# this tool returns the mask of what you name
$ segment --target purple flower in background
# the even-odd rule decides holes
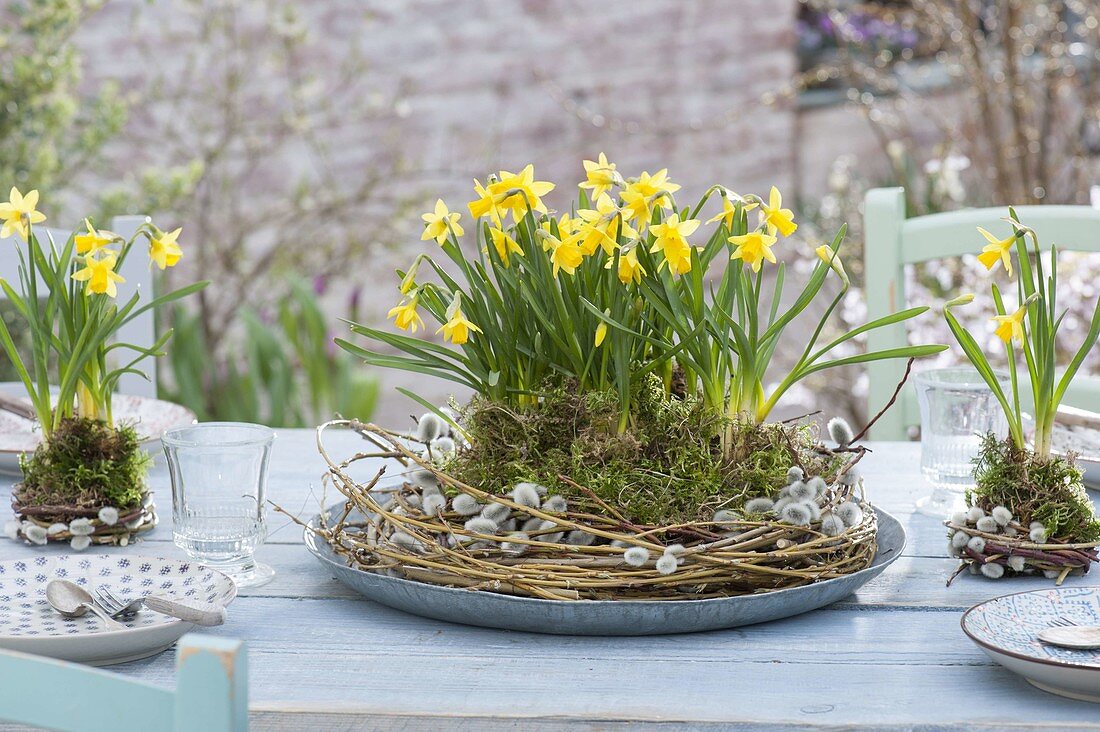
[[[326,292],[328,284],[328,275],[318,275],[314,277],[313,284],[314,295],[322,295]]]

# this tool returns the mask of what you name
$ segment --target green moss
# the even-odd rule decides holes
[[[145,477],[151,462],[150,456],[141,449],[138,435],[132,427],[112,428],[97,420],[75,418],[64,420],[48,442],[22,461],[24,479],[19,498],[26,505],[52,505],[91,508],[109,505],[123,510],[138,507],[145,489]]]
[[[733,424],[706,409],[698,399],[668,397],[659,379],[655,376],[636,387],[629,429],[618,434],[619,405],[615,393],[578,393],[567,384],[546,389],[540,402],[522,411],[477,398],[464,411],[463,419],[473,447],[461,452],[447,468],[458,479],[492,492],[503,493],[518,481],[531,481],[547,486],[552,493],[581,498],[584,492],[558,479],[561,474],[589,490],[637,523],[670,524],[710,517],[718,507],[738,507],[748,498],[776,493],[784,483],[788,467],[799,462],[813,473],[823,472],[824,461],[810,452],[815,436],[809,426]],[[719,435],[728,430],[731,450],[726,458]]]
[[[1025,527],[1034,521],[1042,522],[1050,537],[1073,542],[1086,542],[1100,540],[1100,524],[1081,480],[1081,471],[1069,460],[1056,456],[1041,459],[1029,450],[1020,450],[1010,441],[1002,441],[990,434],[984,438],[978,455],[975,459],[975,488],[968,492],[967,499],[970,504],[979,506],[988,511],[998,505],[1007,506]]]

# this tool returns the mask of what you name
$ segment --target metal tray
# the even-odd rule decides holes
[[[804,586],[757,594],[713,599],[673,601],[554,601],[442,586],[372,573],[352,568],[323,540],[308,530],[303,531],[306,547],[339,581],[375,602],[416,615],[463,624],[519,631],[571,635],[634,636],[685,633],[736,627],[780,619],[818,609],[849,596],[880,573],[900,556],[905,544],[905,532],[898,519],[877,508],[878,526],[878,551],[871,566],[852,574]],[[342,502],[325,510],[332,523],[344,508]],[[313,517],[311,526],[319,526],[320,515]]]

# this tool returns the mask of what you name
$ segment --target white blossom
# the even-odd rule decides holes
[[[567,511],[568,507],[567,500],[562,496],[556,495],[550,497],[543,502],[542,509],[551,513],[563,513]]]
[[[976,522],[977,530],[988,533],[996,533],[999,531],[1000,525],[993,516],[984,516]]]
[[[972,506],[967,513],[968,523],[976,523],[980,519],[985,516],[984,510],[977,506]]]
[[[99,520],[104,524],[108,526],[113,526],[118,522],[119,516],[119,512],[117,508],[109,506],[105,506],[99,510],[98,515]]]
[[[827,422],[827,429],[832,440],[837,443],[839,447],[848,447],[854,439],[854,434],[850,426],[847,421],[840,417],[834,417]]]
[[[465,522],[464,527],[469,532],[488,535],[495,534],[498,529],[498,524],[490,519],[481,516],[477,516]]]
[[[1012,521],[1012,512],[1007,508],[1003,506],[998,506],[991,510],[991,515],[1000,526],[1005,526]]]
[[[719,509],[714,515],[712,521],[716,523],[731,522],[739,520],[739,515],[734,511],[727,509]]]
[[[421,510],[425,514],[431,516],[437,515],[445,510],[447,501],[445,497],[439,493],[429,493],[423,497]]]
[[[511,514],[512,509],[501,503],[492,502],[486,505],[480,513],[480,515],[491,520],[498,525],[504,522]]]
[[[1018,573],[1023,572],[1026,564],[1026,560],[1024,557],[1016,555],[1017,556],[1010,556],[1007,561],[1009,568]]]
[[[968,522],[968,518],[966,512],[957,512],[952,514],[950,518],[950,522],[958,526],[965,526]]]
[[[45,528],[36,524],[23,525],[23,536],[30,542],[37,545],[45,545],[48,540],[47,532]]]
[[[643,566],[649,559],[650,553],[646,548],[637,546],[631,546],[624,551],[624,560],[629,565],[637,567]]]
[[[594,535],[588,532],[580,530],[571,530],[565,537],[565,543],[578,546],[588,546],[593,544],[597,538]]]
[[[533,489],[540,496],[547,496],[548,490],[545,486],[532,482],[521,482],[516,484],[515,488],[527,487]]]
[[[4,525],[4,533],[10,540],[15,540],[19,537],[20,523],[18,520],[9,520]]]
[[[837,536],[845,532],[846,527],[842,519],[833,512],[824,513],[821,519],[821,532],[829,536]]]
[[[456,443],[452,438],[444,436],[433,440],[430,444],[433,457],[440,458],[445,458],[455,453],[456,448]]]
[[[430,443],[447,433],[447,426],[445,422],[436,415],[431,413],[426,413],[420,417],[417,424],[416,435],[416,439],[423,443]]]
[[[531,537],[526,533],[521,531],[516,531],[508,534],[508,538],[514,541],[506,541],[501,543],[501,550],[510,554],[520,555],[526,552],[530,545],[514,540],[527,540]]]
[[[803,502],[813,500],[816,496],[815,489],[806,483],[799,481],[789,485],[789,494],[791,498],[798,502]]]
[[[801,503],[790,503],[784,507],[780,513],[780,518],[784,521],[793,525],[800,526],[808,526],[811,520],[811,514],[807,506]]]
[[[530,483],[520,483],[514,486],[511,494],[512,500],[516,503],[527,507],[534,508],[539,507],[541,500],[540,496],[534,484]]]
[[[678,566],[676,556],[665,553],[656,561],[656,568],[659,573],[663,575],[669,575],[675,572]]]
[[[827,487],[826,481],[821,476],[815,476],[806,481],[806,485],[814,491],[814,497],[817,498],[821,497],[824,493]]]
[[[803,480],[804,476],[804,472],[802,468],[798,466],[791,466],[787,472],[787,484]]]
[[[980,553],[984,553],[986,546],[986,542],[984,538],[979,536],[974,536],[969,539],[966,545],[969,549],[980,554]]]
[[[950,543],[953,548],[960,549],[966,547],[971,537],[966,532],[958,531],[951,536]]]
[[[82,551],[88,548],[91,543],[91,537],[87,535],[77,535],[72,537],[70,544],[71,548],[75,551]]]
[[[56,522],[47,527],[47,535],[53,536],[64,532],[68,530],[67,524],[60,522]]]
[[[549,543],[556,543],[562,540],[565,532],[559,531],[545,534],[535,537],[540,540]],[[548,520],[543,520],[539,526],[539,531],[548,531],[556,528],[559,526],[555,522]]]
[[[980,572],[988,578],[997,579],[1004,575],[1004,568],[1002,565],[995,563],[985,563],[980,566]]]
[[[94,533],[95,529],[88,518],[77,518],[70,522],[69,527],[70,533],[75,536],[82,535],[90,535]]]
[[[408,533],[401,531],[396,531],[391,537],[391,542],[406,549],[419,550],[423,547],[420,541]]]
[[[848,501],[838,506],[834,511],[848,527],[854,527],[862,523],[864,515],[861,507],[856,503],[852,501]]]
[[[744,510],[749,513],[764,513],[773,510],[775,506],[775,502],[768,498],[764,497],[758,497],[746,502],[744,506]]]
[[[463,493],[456,496],[452,501],[452,507],[454,511],[460,515],[467,516],[473,515],[479,513],[482,508],[482,504],[478,503],[471,495]]]
[[[1029,537],[1032,542],[1038,544],[1045,544],[1049,538],[1045,526],[1040,525],[1029,532]]]

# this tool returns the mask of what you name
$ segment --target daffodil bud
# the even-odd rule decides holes
[[[975,297],[973,293],[968,293],[949,300],[944,305],[944,309],[968,304],[972,302]]]

